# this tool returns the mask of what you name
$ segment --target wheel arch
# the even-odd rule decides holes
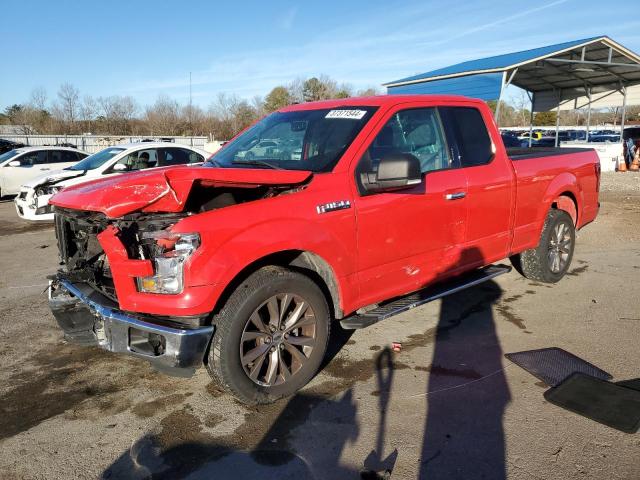
[[[340,319],[344,314],[341,303],[340,287],[334,270],[327,261],[317,254],[310,251],[291,249],[271,253],[254,260],[237,273],[227,285],[218,299],[214,308],[214,312],[219,311],[232,293],[246,278],[259,269],[270,265],[284,267],[300,272],[313,280],[322,291],[326,298],[333,318]]]
[[[571,217],[573,221],[574,225],[577,229],[578,223],[578,202],[574,194],[570,191],[565,191],[556,197],[552,202],[551,207],[556,209],[566,211]]]

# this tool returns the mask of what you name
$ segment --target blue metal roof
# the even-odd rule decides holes
[[[500,93],[502,78],[502,72],[494,73],[479,74],[458,78],[448,78],[426,82],[415,83],[387,88],[389,94],[452,94],[481,99],[487,101],[497,99]]]
[[[491,70],[506,70],[515,65],[542,57],[547,56],[566,49],[608,37],[604,36],[599,36],[578,40],[517,52],[468,61],[439,69],[386,83],[385,86],[390,86],[396,84],[421,80],[428,81],[437,77],[451,75],[462,75],[473,72]]]

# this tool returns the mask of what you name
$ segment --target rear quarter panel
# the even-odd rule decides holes
[[[568,194],[573,197],[577,205],[577,229],[594,220],[598,212],[598,202],[597,179],[595,167],[599,160],[596,152],[592,150],[581,152],[518,160],[513,161],[516,177],[516,208],[514,224],[514,233],[511,252],[516,253],[537,246],[545,218],[554,201],[562,194]]]

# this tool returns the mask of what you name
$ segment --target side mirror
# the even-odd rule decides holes
[[[19,167],[21,166],[21,162],[18,160],[13,160],[8,163],[8,166],[15,167]]]
[[[117,163],[113,166],[113,170],[115,171],[124,172],[122,171],[127,171],[128,169],[127,165],[122,163]]]
[[[361,174],[362,183],[365,189],[368,193],[391,191],[407,188],[420,184],[422,180],[421,166],[418,158],[411,154],[401,153],[392,153],[385,156],[380,160],[377,171],[369,172],[365,172]]]

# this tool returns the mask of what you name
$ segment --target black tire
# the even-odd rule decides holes
[[[330,313],[325,296],[317,284],[305,275],[281,267],[270,266],[264,267],[247,277],[230,296],[213,320],[215,330],[205,367],[215,383],[245,404],[259,404],[270,403],[293,394],[309,382],[320,366],[326,351],[330,332]],[[245,348],[241,341],[246,327],[250,325],[249,317],[274,295],[290,294],[298,296],[310,305],[315,321],[315,342],[309,355],[296,372],[286,380],[279,378],[283,383],[276,385],[261,385],[250,379],[241,359],[241,348]]]
[[[548,214],[543,227],[539,244],[536,248],[527,250],[511,257],[511,262],[519,273],[529,279],[547,283],[556,283],[565,275],[571,264],[575,246],[575,228],[571,216],[563,210],[551,209]],[[552,250],[556,250],[560,255],[565,253],[558,251],[555,235],[558,231],[557,228],[564,232],[563,238],[568,238],[570,241],[566,247],[566,257],[557,265],[552,265],[553,261]]]

